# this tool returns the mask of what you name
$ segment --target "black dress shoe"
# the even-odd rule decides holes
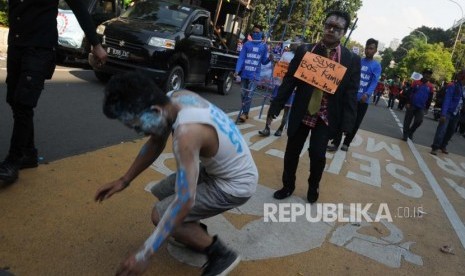
[[[15,182],[17,180],[18,176],[18,166],[9,162],[4,162],[0,164],[0,181],[2,181],[6,184],[11,184]]]
[[[283,130],[279,129],[274,133],[274,136],[278,136],[278,137],[282,135],[282,131]]]
[[[309,202],[309,203],[313,204],[314,203],[318,200],[319,194],[319,188],[315,189],[312,189],[310,187],[307,193],[307,198]]]
[[[292,195],[292,194],[294,190],[284,187],[283,188],[277,191],[273,194],[273,197],[276,199],[284,199]]]
[[[337,151],[339,146],[337,145],[329,145],[328,147],[327,145],[327,150],[328,152],[332,152]]]
[[[270,136],[270,130],[269,128],[265,128],[265,129],[258,131],[260,136],[264,136],[265,137]]]

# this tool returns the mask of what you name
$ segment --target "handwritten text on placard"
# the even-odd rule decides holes
[[[289,63],[284,61],[278,61],[274,67],[273,73],[273,77],[277,77],[278,78],[283,79],[284,75],[287,73],[289,65]]]
[[[294,75],[295,77],[308,83],[311,85],[331,94],[334,94],[337,88],[341,82],[347,69],[339,63],[330,59],[308,52],[304,56],[299,66]]]

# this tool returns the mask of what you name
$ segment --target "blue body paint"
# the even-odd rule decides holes
[[[180,96],[175,98],[175,102],[179,103],[179,104],[192,106],[201,107],[202,105],[202,103],[199,98],[193,95],[182,95]]]
[[[221,132],[222,132],[228,136],[229,140],[235,147],[237,153],[241,153],[243,151],[241,143],[241,134],[232,120],[223,112],[219,108],[212,104],[211,105],[211,117],[213,121]]]
[[[140,151],[138,155],[141,156],[141,157],[146,155],[147,151],[147,146],[148,145],[144,144]]]
[[[152,246],[152,250],[155,252],[161,245],[168,235],[169,236],[174,226],[174,222],[177,215],[181,209],[184,204],[189,200],[190,196],[189,190],[188,183],[184,169],[179,169],[177,173],[176,183],[177,189],[177,197],[178,199],[171,209],[167,219],[160,235],[157,237]]]

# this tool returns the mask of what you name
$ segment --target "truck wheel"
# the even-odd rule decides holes
[[[98,71],[94,71],[94,73],[97,79],[103,83],[107,83],[112,76],[111,74],[106,73]]]
[[[223,76],[223,79],[218,81],[218,92],[223,95],[228,95],[232,87],[233,83],[234,76],[232,72],[225,72]]]
[[[176,66],[172,68],[166,81],[165,87],[165,91],[168,92],[172,90],[178,90],[184,88],[184,72],[182,67],[180,66]]]

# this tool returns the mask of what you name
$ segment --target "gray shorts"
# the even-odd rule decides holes
[[[223,191],[215,184],[214,179],[209,176],[201,166],[198,181],[194,205],[184,220],[186,222],[192,222],[211,217],[222,213],[226,211],[242,205],[249,200],[250,197],[236,197],[226,193]],[[161,218],[175,197],[176,172],[162,180],[156,185],[152,187],[151,191],[160,201],[155,204],[156,209]]]

